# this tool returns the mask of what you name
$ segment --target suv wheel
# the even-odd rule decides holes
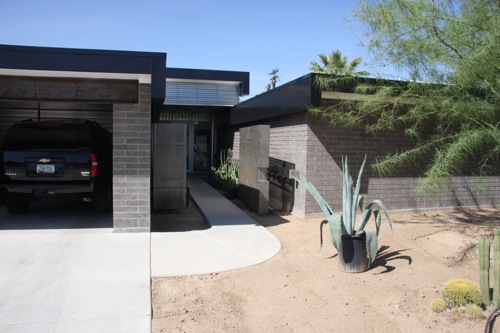
[[[25,199],[15,198],[5,198],[4,200],[5,206],[8,212],[12,214],[19,214],[26,213],[29,209],[30,204],[29,200]]]

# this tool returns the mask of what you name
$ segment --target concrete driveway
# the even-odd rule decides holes
[[[111,215],[99,215],[81,203],[58,203],[51,205],[35,205],[28,214],[14,216],[7,213],[4,207],[0,208],[0,332],[35,332],[39,333],[76,332],[151,332],[150,263],[150,233],[113,233]]]
[[[34,205],[27,214],[13,216],[7,213],[4,207],[0,207],[0,332],[73,333],[105,333],[109,332],[136,333],[151,332],[151,277],[203,274],[240,268],[258,264],[271,258],[279,252],[281,245],[277,238],[200,179],[191,179],[189,183],[193,199],[213,227],[202,231],[159,233],[113,233],[111,215],[100,215],[85,203],[68,202]]]

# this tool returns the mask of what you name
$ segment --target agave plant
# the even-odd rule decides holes
[[[342,184],[343,210],[342,214],[336,214],[310,181],[298,171],[294,170],[290,172],[290,177],[294,179],[304,186],[311,194],[317,202],[328,219],[321,222],[320,235],[320,240],[322,245],[322,228],[324,224],[328,224],[333,246],[340,252],[342,236],[359,237],[361,236],[366,237],[366,249],[368,257],[368,266],[373,263],[376,257],[378,249],[378,235],[380,230],[382,219],[381,210],[385,215],[389,227],[392,231],[392,225],[389,213],[381,200],[374,200],[365,206],[363,196],[359,194],[362,174],[366,160],[366,155],[359,172],[358,177],[355,187],[352,178],[348,170],[348,166],[347,157],[342,159]],[[375,222],[375,230],[364,230],[373,214]],[[358,207],[362,213],[359,222],[356,221]]]

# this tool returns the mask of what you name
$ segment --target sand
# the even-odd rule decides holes
[[[261,264],[243,269],[206,275],[154,279],[152,283],[153,332],[230,332],[234,333],[255,332],[423,332],[483,332],[486,319],[475,321],[447,310],[441,313],[432,312],[430,305],[433,300],[440,297],[443,284],[451,279],[466,278],[479,284],[478,241],[480,236],[492,236],[493,227],[500,226],[500,208],[480,209],[438,210],[415,213],[393,212],[393,233],[384,222],[379,239],[379,254],[371,268],[365,273],[355,274],[341,272],[336,251],[326,235],[322,250],[319,246],[319,226],[321,219],[303,219],[290,215],[282,215],[276,212],[261,216],[246,211],[282,242],[282,249],[276,256]],[[196,218],[191,204],[189,219]],[[488,316],[491,307],[483,312]]]

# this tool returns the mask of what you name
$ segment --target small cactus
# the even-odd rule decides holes
[[[479,241],[479,255],[480,277],[480,286],[483,302],[485,306],[489,306],[491,302],[490,301],[490,242],[489,238],[485,237],[481,237]]]
[[[464,309],[465,313],[470,319],[477,320],[482,320],[484,316],[483,317],[483,312],[482,308],[475,304],[467,304]]]
[[[432,311],[439,313],[443,312],[445,310],[446,306],[444,300],[440,299],[436,299],[432,301],[431,306]]]
[[[496,227],[493,232],[494,234],[493,246],[494,250],[493,259],[493,273],[494,277],[493,282],[493,304],[498,307],[500,304],[500,228]]]
[[[482,299],[481,292],[478,286],[473,282],[469,280],[463,279],[456,279],[448,282],[444,285],[442,292],[442,297],[446,304],[454,308],[471,304],[482,305]]]

